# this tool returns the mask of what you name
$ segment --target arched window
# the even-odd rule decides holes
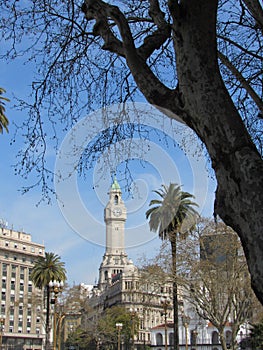
[[[115,195],[114,199],[114,203],[115,205],[118,204],[119,200],[119,199],[118,195]]]
[[[169,344],[170,346],[174,345],[174,333],[169,333]]]
[[[161,333],[157,333],[156,336],[156,345],[163,345],[163,337]]]
[[[230,346],[232,342],[232,332],[228,330],[227,332],[226,330],[225,336],[227,347],[231,347]]]
[[[213,331],[212,336],[212,344],[219,344],[219,340],[218,333],[219,332]]]
[[[190,337],[190,341],[191,345],[195,345],[194,346],[197,344],[197,340],[198,332],[194,329],[195,330],[191,330]]]

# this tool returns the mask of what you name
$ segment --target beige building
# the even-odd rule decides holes
[[[37,350],[42,348],[44,323],[43,316],[43,297],[42,292],[38,289],[36,290],[30,278],[30,272],[36,260],[40,256],[44,256],[45,250],[44,245],[35,243],[31,241],[31,235],[23,232],[19,232],[8,228],[1,221],[0,230],[0,275],[1,279],[0,283],[1,289],[1,343],[3,349]]]
[[[163,323],[166,316],[167,321],[172,321],[173,317],[172,305],[170,303],[167,308],[165,314],[163,305],[161,301],[165,298],[171,301],[172,292],[171,283],[164,282],[165,278],[158,281],[152,279],[142,274],[128,257],[125,251],[125,224],[127,216],[126,208],[122,198],[122,193],[119,184],[115,178],[109,192],[109,200],[104,211],[104,219],[106,227],[106,243],[105,252],[99,270],[99,276],[98,285],[93,288],[91,296],[88,300],[88,305],[94,311],[88,315],[92,320],[94,325],[96,317],[104,312],[105,309],[117,305],[122,305],[130,312],[132,321],[135,315],[139,322],[139,326],[133,340],[136,347],[150,345],[151,341],[151,328]]]

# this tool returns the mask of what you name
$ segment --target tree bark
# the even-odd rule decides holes
[[[220,74],[217,61],[216,38],[216,17],[217,1],[194,0],[189,2],[182,2],[179,15],[175,13],[175,41],[177,56],[177,67],[180,86],[179,92],[182,97],[185,113],[181,116],[187,124],[194,130],[205,144],[211,158],[218,184],[216,193],[215,212],[223,219],[225,223],[233,228],[240,236],[252,278],[252,285],[259,299],[263,302],[263,238],[262,234],[263,220],[262,212],[263,196],[263,162],[252,141],[225,87]]]
[[[228,350],[227,347],[226,340],[224,334],[224,330],[223,328],[220,332],[219,330],[219,337],[222,348],[222,350]]]
[[[50,333],[50,290],[48,285],[44,288],[46,288],[46,293],[47,291],[46,298],[46,319],[45,336],[45,349],[48,350],[49,350],[50,346],[50,341],[49,337]]]
[[[170,232],[170,240],[172,256],[172,264],[173,284],[173,310],[174,318],[173,316],[174,323],[173,327],[174,335],[174,350],[179,350],[179,323],[178,302],[178,294],[177,273],[177,233],[172,232],[171,234]]]

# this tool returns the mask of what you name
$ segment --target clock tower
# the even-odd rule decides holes
[[[111,284],[112,280],[119,274],[123,272],[124,267],[130,263],[125,252],[125,244],[124,240],[125,226],[127,215],[126,208],[121,196],[122,193],[119,185],[115,177],[109,193],[109,201],[106,206],[104,212],[104,219],[106,226],[106,247],[102,262],[99,271],[99,289],[101,290],[105,289],[108,284]]]

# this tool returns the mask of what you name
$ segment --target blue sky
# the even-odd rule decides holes
[[[160,242],[156,235],[149,232],[148,225],[145,219],[145,214],[151,199],[155,197],[151,190],[159,188],[162,183],[175,182],[183,185],[183,189],[194,194],[201,214],[205,216],[212,216],[215,184],[210,173],[206,171],[206,158],[202,155],[195,155],[198,145],[192,135],[186,147],[186,153],[174,146],[173,141],[181,147],[184,142],[183,133],[190,136],[190,132],[186,127],[182,132],[181,125],[176,123],[173,128],[167,118],[161,119],[159,125],[153,117],[154,113],[149,105],[139,104],[139,108],[150,113],[145,113],[144,123],[159,130],[163,129],[168,136],[165,141],[153,136],[149,143],[143,143],[138,139],[133,140],[130,155],[125,154],[125,144],[120,144],[115,148],[106,152],[86,175],[85,180],[76,175],[62,182],[57,181],[54,186],[62,201],[57,202],[54,197],[51,206],[44,203],[37,205],[41,197],[41,189],[37,188],[22,196],[19,191],[25,183],[19,176],[15,176],[12,165],[16,163],[16,154],[23,145],[23,141],[20,135],[12,145],[10,144],[14,131],[13,122],[20,122],[25,116],[25,112],[17,111],[12,108],[15,101],[14,96],[26,99],[30,91],[30,83],[33,76],[34,66],[25,66],[20,59],[8,65],[3,61],[0,66],[0,86],[7,90],[6,97],[10,98],[11,102],[7,104],[6,112],[10,122],[10,130],[9,134],[0,135],[1,154],[0,177],[0,218],[8,222],[8,227],[30,233],[34,242],[45,243],[46,251],[58,253],[66,265],[69,282],[93,284],[98,276],[98,271],[104,250],[105,226],[103,220],[103,210],[107,203],[109,190],[111,183],[111,170],[117,168],[117,177],[123,189],[126,185],[122,172],[126,159],[133,159],[130,167],[134,181],[134,186],[132,195],[123,191],[123,195],[128,211],[128,217],[126,227],[126,237],[127,253],[134,262],[144,254],[151,256],[158,247]],[[67,151],[71,145],[72,135],[78,134],[84,144],[101,131],[104,126],[98,122],[92,134],[88,134],[85,125],[88,119],[84,118],[75,128],[61,137],[60,153],[56,154],[51,148],[48,157],[51,168],[58,172],[70,172]],[[88,120],[100,120],[100,111],[96,111]],[[109,106],[109,112],[115,114],[118,108]],[[112,165],[112,169],[104,164],[109,160]],[[139,152],[144,147],[143,155]]]

